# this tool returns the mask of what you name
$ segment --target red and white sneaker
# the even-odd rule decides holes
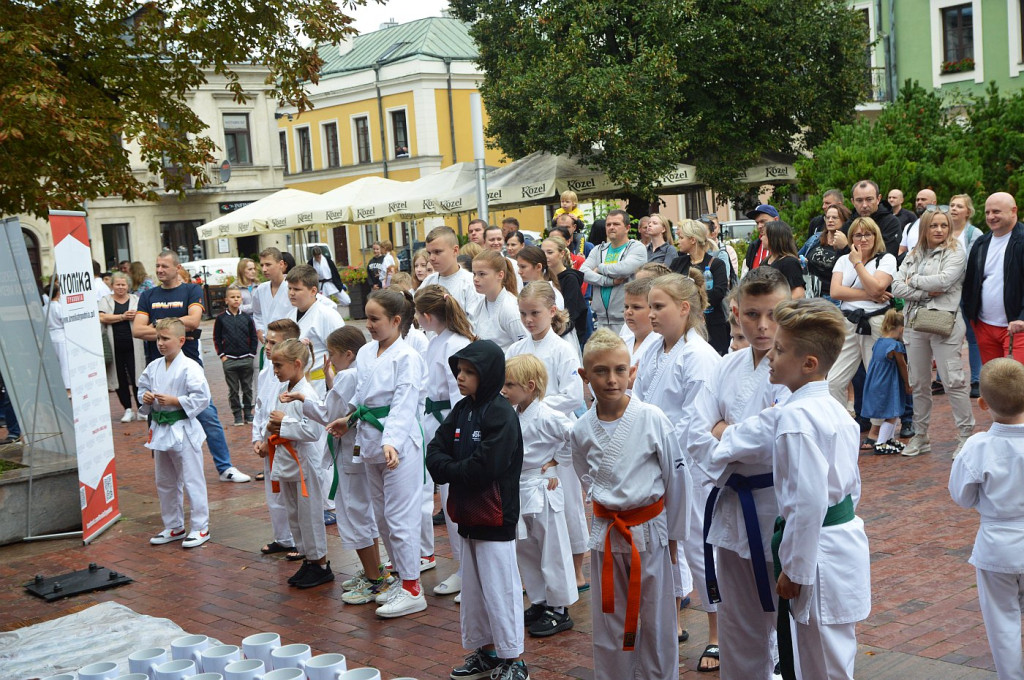
[[[193,548],[201,545],[210,540],[210,530],[201,532],[197,531],[193,531],[189,533],[187,539],[186,537],[181,545],[185,548]]]
[[[163,545],[175,541],[184,539],[186,535],[185,528],[171,530],[165,529],[158,534],[150,538],[150,543],[153,545]]]

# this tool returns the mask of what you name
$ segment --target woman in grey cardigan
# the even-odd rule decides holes
[[[932,377],[931,367],[934,360],[944,383],[958,431],[958,445],[954,453],[954,458],[973,431],[975,422],[969,396],[969,383],[961,354],[966,331],[965,321],[960,310],[961,295],[966,268],[967,254],[954,234],[947,207],[926,213],[921,217],[918,243],[908,254],[892,283],[893,296],[906,300],[905,314],[907,322],[904,338],[908,357],[909,376],[913,392],[915,435],[901,454],[911,456],[930,452],[931,448],[927,433],[932,403],[931,383]],[[915,317],[922,309],[935,310],[948,313],[955,319],[950,336],[914,330]]]
[[[137,295],[129,293],[130,280],[127,275],[116,271],[112,276],[112,294],[102,297],[98,302],[101,328],[112,351],[112,361],[106,365],[108,389],[116,392],[121,405],[126,410],[120,422],[127,423],[135,419],[146,420],[145,416],[132,414],[132,399],[134,396],[137,409],[139,403],[136,386],[136,380],[146,366],[142,341],[133,338],[131,328],[139,300]]]

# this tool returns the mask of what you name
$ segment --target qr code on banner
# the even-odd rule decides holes
[[[86,495],[86,491],[85,486],[80,484],[80,489],[79,487],[80,495],[80,508],[84,510],[87,504]]]
[[[105,501],[108,505],[114,498],[114,483],[112,474],[109,474],[103,477],[103,484]]]

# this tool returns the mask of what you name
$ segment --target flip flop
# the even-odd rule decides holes
[[[862,439],[860,447],[860,451],[864,452],[868,452],[873,451],[876,444],[877,443],[875,439],[868,437]]]
[[[296,552],[294,548],[291,548],[292,552],[287,553],[285,557],[286,561],[297,561],[305,559],[305,555],[300,553]]]
[[[294,551],[294,546],[285,546],[276,541],[274,541],[261,548],[261,553],[265,555]]]
[[[720,670],[720,663],[718,663],[713,667],[703,667],[701,664],[705,657],[719,661],[719,646],[716,644],[708,644],[705,648],[700,657],[697,667],[697,672],[716,672]]]
[[[687,630],[683,630],[682,632],[678,634],[678,642],[681,643],[686,642],[689,638],[689,634]]]
[[[259,472],[254,476],[254,480],[257,481],[263,481],[265,480],[265,476],[263,472]]]

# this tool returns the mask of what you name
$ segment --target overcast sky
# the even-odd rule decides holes
[[[421,18],[441,15],[441,10],[447,6],[447,0],[389,0],[382,5],[373,0],[368,0],[367,5],[359,7],[352,12],[355,19],[354,27],[361,33],[368,33],[379,29],[380,24],[392,20],[402,23]]]

